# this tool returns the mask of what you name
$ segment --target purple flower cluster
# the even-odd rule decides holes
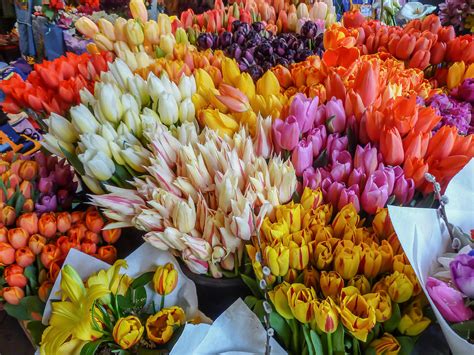
[[[47,156],[42,152],[38,152],[34,157],[39,166],[39,179],[37,188],[40,194],[36,202],[35,207],[36,212],[41,213],[60,210],[69,210],[72,204],[73,198],[76,192],[78,185],[77,181],[74,181],[74,170],[66,163],[65,159],[59,161],[57,157]]]
[[[444,2],[439,4],[439,13],[438,13],[441,23],[446,26],[453,25],[454,29],[459,33],[465,31],[464,25],[466,21],[467,16],[474,15],[474,5],[472,0],[445,0]]]
[[[474,133],[474,128],[472,120],[472,106],[470,102],[464,101],[460,101],[453,97],[445,94],[437,94],[427,100],[426,104],[436,109],[438,114],[443,118],[434,129],[435,132],[445,125],[454,126],[458,129],[459,133],[464,135]]]
[[[300,34],[288,33],[283,33],[275,35],[265,29],[264,23],[256,22],[250,25],[244,22],[238,21],[232,22],[232,32],[225,31],[219,34],[207,33],[201,33],[197,39],[197,45],[199,49],[204,50],[211,48],[224,50],[227,56],[235,58],[239,64],[240,70],[248,72],[255,81],[262,76],[269,69],[279,64],[284,66],[288,66],[293,63],[303,61],[309,56],[316,54],[321,54],[323,31],[314,21],[308,21],[301,27]]]

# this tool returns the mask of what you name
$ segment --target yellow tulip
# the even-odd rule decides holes
[[[469,65],[464,74],[463,80],[465,80],[469,78],[474,78],[474,63],[473,63]]]
[[[338,313],[337,308],[333,300],[329,297],[324,300],[318,303],[315,308],[315,319],[317,327],[324,333],[333,333],[337,329],[339,321]]]
[[[276,214],[277,221],[286,221],[290,229],[290,233],[298,232],[301,228],[302,207],[301,204],[293,203],[293,201],[285,205],[281,205],[277,207]]]
[[[164,34],[160,35],[159,47],[167,56],[171,56],[176,43],[175,39],[172,34],[170,34],[162,35]]]
[[[387,277],[385,277],[381,279],[372,286],[372,290],[370,290],[374,293],[383,291],[388,292],[388,290]]]
[[[99,50],[102,51],[113,51],[114,48],[113,43],[107,37],[100,33],[98,33],[94,35],[94,42]]]
[[[252,108],[257,114],[260,113],[263,117],[264,115],[265,118],[267,109],[266,108],[267,104],[263,95],[255,94],[255,96],[251,99],[250,103]]]
[[[382,258],[380,271],[378,272],[383,273],[388,272],[392,270],[393,252],[392,248],[388,241],[384,240],[380,243],[379,250]]]
[[[361,271],[368,279],[376,277],[379,273],[381,268],[382,262],[382,256],[378,249],[374,247],[369,246],[365,243],[361,243]]]
[[[343,279],[348,280],[355,276],[358,270],[361,258],[360,253],[360,249],[356,245],[351,247],[347,247],[337,248],[335,252],[334,263],[334,267],[335,271],[339,273]]]
[[[347,225],[344,231],[342,238],[344,240],[348,240],[352,241],[355,245],[359,245],[362,243],[363,239],[363,235],[364,234],[359,231],[363,229],[355,227],[357,226]]]
[[[199,112],[204,109],[208,106],[208,102],[206,100],[204,96],[198,93],[194,93],[191,98],[194,106],[195,106],[195,111],[198,112]]]
[[[114,23],[114,30],[116,41],[120,41],[125,42],[126,40],[125,30],[127,22],[127,20],[121,17],[119,17]]]
[[[377,322],[384,322],[391,318],[392,314],[392,306],[390,297],[387,292],[382,290],[375,293],[369,293],[362,296],[367,300],[368,303],[375,311],[376,318]]]
[[[306,187],[303,192],[302,196],[301,197],[301,204],[304,210],[306,211],[315,209],[321,205],[323,201],[323,197],[321,188],[318,188],[315,190],[310,189],[312,188]]]
[[[150,316],[146,321],[146,329],[148,338],[152,341],[157,344],[166,344],[170,340],[173,335],[175,329],[176,329],[185,323],[186,318],[185,313],[182,308],[175,306],[167,308],[164,308],[158,312],[154,315]]]
[[[301,270],[305,269],[309,262],[309,246],[303,242],[301,246],[292,241],[289,244],[289,260],[290,268],[297,270]]]
[[[318,270],[322,270],[326,269],[331,265],[333,258],[333,252],[332,247],[329,241],[324,241],[316,244],[316,246],[314,249],[313,261],[315,265]]]
[[[344,285],[344,281],[340,275],[334,271],[325,272],[327,271],[322,271],[320,277],[320,285],[322,293],[326,297],[330,297],[334,299],[338,298]]]
[[[131,0],[129,5],[132,17],[136,20],[139,19],[143,23],[147,22],[148,16],[147,10],[143,0]]]
[[[196,84],[197,92],[200,94],[204,94],[209,89],[215,89],[215,86],[211,76],[203,69],[199,69],[195,70],[194,73]]]
[[[367,278],[363,275],[356,275],[348,281],[348,286],[353,286],[357,288],[360,292],[363,296],[364,295],[370,292],[370,284]]]
[[[183,28],[179,27],[180,28],[177,28],[175,33],[174,35],[178,44],[182,44],[186,45],[189,43],[188,38],[188,37],[185,30]]]
[[[465,64],[462,60],[461,62],[456,62],[451,65],[448,70],[447,81],[447,83],[448,89],[452,89],[456,87],[460,84],[463,79],[466,68]]]
[[[113,337],[115,342],[123,349],[128,349],[136,344],[141,340],[144,330],[144,328],[140,321],[138,317],[134,316],[128,316],[118,320],[113,329]]]
[[[414,285],[406,275],[397,271],[387,277],[385,282],[386,282],[388,289],[387,291],[391,298],[394,302],[401,303],[405,302],[411,298],[413,294],[414,289]]]
[[[396,355],[400,352],[401,348],[400,344],[394,336],[389,333],[384,333],[382,337],[374,340],[370,343],[369,347],[375,350],[376,355]]]
[[[298,283],[293,283],[289,288],[287,292],[289,302],[289,306],[291,310],[293,315],[296,319],[302,323],[307,323],[314,319],[314,306],[317,301],[317,297],[315,292],[313,288],[308,288],[302,284]]]
[[[222,137],[226,135],[230,137],[239,130],[239,124],[230,116],[220,112],[219,110],[208,109],[204,109],[199,113],[198,117],[201,124],[206,126],[216,131]]]
[[[372,330],[376,323],[375,310],[370,306],[362,295],[356,293],[342,300],[340,308],[340,315],[342,323],[351,334],[356,338],[364,342],[367,340],[368,333]]]
[[[319,272],[315,269],[311,267],[310,267],[303,269],[303,282],[306,287],[311,287],[317,290],[318,288],[320,277]]]
[[[265,277],[264,277],[263,273],[263,269],[261,263],[256,260],[256,256],[257,250],[253,245],[247,244],[246,247],[247,253],[252,261],[252,266],[256,276],[258,280],[261,280],[265,278],[267,282],[267,284],[272,284],[276,281],[276,277],[273,275],[269,275]]]
[[[233,116],[239,121],[240,125],[245,126],[247,127],[249,132],[251,136],[255,136],[257,121],[257,114],[252,110],[250,109],[246,111],[239,113],[233,113]]]
[[[133,47],[134,46],[139,46],[143,44],[144,40],[144,35],[141,24],[135,20],[131,19],[129,19],[125,27],[125,33],[128,44]]]
[[[155,291],[159,294],[164,296],[169,294],[176,288],[178,281],[178,273],[175,269],[173,263],[168,263],[157,268],[153,277],[153,286]]]
[[[226,57],[224,57],[221,62],[223,79],[224,83],[237,87],[241,75],[240,70],[236,61],[233,59]]]
[[[394,231],[387,239],[387,240],[391,246],[391,247],[393,251],[393,255],[397,255],[403,253],[403,248],[402,248],[399,240],[398,237]]]
[[[383,208],[378,210],[372,222],[372,226],[375,232],[379,238],[384,239],[388,238],[394,231],[392,223],[389,216],[387,208]]]
[[[429,318],[423,316],[422,309],[421,305],[418,300],[414,300],[404,311],[402,317],[398,326],[398,329],[402,334],[410,336],[417,336],[427,328],[431,322]]]
[[[114,29],[114,25],[109,21],[106,19],[102,18],[98,20],[97,24],[99,29],[101,33],[111,41],[113,42],[116,41],[116,38]]]
[[[158,16],[157,22],[158,24],[160,35],[167,34],[171,34],[171,24],[170,17],[167,15],[163,13],[160,13]]]
[[[280,240],[285,237],[289,234],[289,227],[285,220],[279,222],[271,223],[270,219],[267,216],[262,224],[261,229],[267,241]]]
[[[325,241],[329,241],[332,237],[334,232],[332,228],[329,224],[328,226],[315,226],[317,227],[311,229],[312,233],[313,231],[314,238],[317,243]]]
[[[341,302],[347,297],[351,296],[355,294],[360,294],[360,292],[356,287],[352,286],[347,286],[342,288],[340,294],[339,299],[339,303],[343,303]]]
[[[295,282],[299,275],[298,271],[297,270],[290,267],[287,273],[283,278],[284,281],[290,283],[290,284]]]
[[[255,85],[252,78],[249,74],[244,72],[239,75],[237,79],[236,87],[248,97],[251,102],[255,96],[255,91],[256,93]]]
[[[84,16],[80,17],[75,23],[75,27],[80,33],[89,38],[93,38],[99,31],[98,27],[97,26],[93,21],[88,18]]]
[[[278,80],[274,73],[270,70],[269,70],[257,81],[256,86],[257,94],[265,96],[263,97],[268,97],[271,95],[276,95],[280,94],[280,85]]]
[[[144,25],[144,33],[145,39],[148,43],[153,45],[155,44],[159,44],[160,40],[160,37],[157,23],[155,21],[149,20],[151,21],[147,21]]]
[[[359,224],[360,218],[353,204],[348,204],[342,208],[335,217],[332,224],[333,230],[334,228],[334,233],[336,237],[341,238],[347,225],[356,226]]]
[[[271,269],[271,273],[276,276],[284,276],[287,274],[289,267],[289,248],[278,242],[271,245],[273,246],[266,246],[264,250],[263,255],[267,265]]]
[[[422,289],[419,283],[416,275],[412,266],[411,266],[409,261],[405,254],[406,253],[402,253],[393,257],[393,271],[397,271],[406,275],[414,286],[413,295],[417,295],[421,293]]]
[[[276,310],[280,315],[286,319],[290,319],[294,318],[288,303],[288,296],[287,296],[290,284],[286,282],[283,282],[275,287],[273,290],[269,291],[269,296]]]

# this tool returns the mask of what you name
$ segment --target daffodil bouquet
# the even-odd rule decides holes
[[[62,270],[60,283],[62,295],[61,301],[52,302],[52,312],[49,325],[43,333],[40,350],[41,354],[75,353],[80,354],[107,354],[111,353],[130,354],[140,353],[143,349],[152,350],[166,349],[177,335],[186,322],[187,317],[183,309],[177,306],[164,307],[164,298],[175,290],[178,282],[178,272],[172,263],[158,266],[154,272],[147,272],[134,279],[120,272],[122,268],[127,268],[126,260],[119,260],[107,270],[101,270],[91,276],[84,282],[72,265],[65,265]],[[145,288],[150,282],[154,291],[161,296],[161,304],[147,304],[147,293]]]
[[[243,277],[256,295],[246,298],[247,303],[262,319],[265,315],[280,341],[291,354],[321,354],[374,352],[378,354],[386,352],[397,353],[402,350],[409,352],[419,334],[430,324],[430,320],[422,314],[425,300],[415,273],[403,251],[389,219],[387,209],[379,209],[372,221],[361,219],[353,204],[349,203],[336,214],[332,204],[324,204],[321,189],[313,190],[306,187],[299,203],[293,202],[277,207],[273,218],[268,217],[263,221],[259,236],[246,248],[251,258],[256,278]],[[266,293],[268,302],[261,298]]]

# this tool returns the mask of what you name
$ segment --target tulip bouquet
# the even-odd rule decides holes
[[[44,331],[41,342],[40,354],[55,354],[75,350],[82,353],[95,354],[106,352],[121,352],[129,354],[136,354],[144,351],[170,351],[170,346],[177,338],[188,317],[180,306],[164,306],[165,297],[174,292],[178,282],[178,273],[172,263],[157,266],[155,271],[142,274],[135,279],[121,272],[121,268],[127,268],[127,261],[118,259],[107,271],[103,269],[89,276],[84,283],[77,271],[70,265],[65,265],[61,272],[60,289],[62,293],[62,301],[52,302],[52,312],[48,327]],[[145,286],[151,284],[154,292],[161,296],[161,305],[147,304],[147,294]]]
[[[237,275],[242,261],[244,244],[255,232],[259,221],[276,206],[291,199],[296,188],[296,177],[291,162],[267,155],[266,161],[263,151],[269,153],[267,142],[271,118],[260,118],[259,130],[263,135],[253,141],[244,129],[232,135],[219,136],[216,131],[206,128],[198,135],[193,123],[184,123],[175,130],[176,139],[165,126],[159,124],[151,140],[153,152],[150,165],[146,168],[149,176],[134,181],[135,191],[109,187],[110,194],[92,196],[92,203],[105,209],[103,214],[119,222],[113,226],[134,226],[147,232],[145,240],[161,250],[168,250],[180,257],[194,273],[209,274],[216,278]],[[255,155],[260,148],[262,156]]]
[[[292,202],[277,207],[273,217],[268,217],[262,222],[259,238],[253,238],[253,245],[247,246],[257,280],[245,278],[256,294],[247,298],[246,302],[261,317],[264,308],[270,311],[270,325],[275,331],[278,339],[291,354],[320,354],[376,352],[376,353],[405,351],[409,353],[417,336],[431,323],[421,310],[425,304],[417,278],[401,248],[385,209],[379,209],[371,223],[360,218],[353,204],[349,203],[337,213],[331,204],[323,204],[322,189],[312,190],[306,187],[299,203]],[[265,306],[257,282],[266,289],[272,304]]]
[[[107,63],[114,59],[110,53],[77,55],[72,53],[67,53],[66,55],[52,61],[45,61],[40,64],[35,64],[34,69],[29,75],[27,80],[23,81],[19,75],[15,74],[9,79],[0,81],[0,88],[6,95],[5,101],[0,104],[4,112],[17,113],[25,109],[30,109],[41,116],[48,115],[52,113],[63,114],[72,106],[78,104],[80,99],[79,95],[80,89],[87,88],[93,92],[94,81],[98,80],[100,73],[107,70]]]
[[[102,82],[95,84],[94,97],[88,90],[81,91],[81,104],[70,109],[70,119],[53,113],[48,120],[49,132],[44,135],[43,146],[56,155],[65,156],[74,167],[87,187],[95,193],[103,193],[103,183],[126,187],[133,176],[143,173],[149,164],[150,152],[147,146],[146,132],[159,122],[171,126],[180,122],[194,121],[195,112],[191,97],[196,90],[193,76],[182,76],[177,85],[169,79],[164,71],[159,79],[151,72],[146,81],[138,75],[134,75],[122,60],[118,59],[109,65],[110,71],[101,75]]]

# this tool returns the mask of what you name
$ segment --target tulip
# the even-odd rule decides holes
[[[17,226],[24,229],[29,235],[32,235],[38,232],[38,217],[36,213],[27,213],[20,215],[20,216],[17,220]]]
[[[17,264],[25,268],[30,265],[35,261],[35,256],[31,250],[26,246],[16,250],[15,255],[15,259]]]
[[[113,42],[116,41],[114,26],[111,22],[106,19],[102,18],[101,18],[97,21],[97,25],[101,33],[111,41]]]
[[[333,97],[332,99],[327,102],[325,108],[326,114],[327,126],[330,133],[340,133],[344,131],[346,127],[346,116],[342,101]]]
[[[160,29],[160,34],[170,34],[171,32],[171,25],[170,18],[168,15],[161,13],[158,16],[158,20],[157,22]]]
[[[117,258],[117,250],[111,245],[107,245],[109,246],[103,246],[98,249],[97,253],[97,257],[103,261],[108,263],[112,265]]]
[[[46,243],[46,238],[38,234],[34,234],[32,235],[31,235],[28,242],[28,246],[31,251],[36,255],[40,254],[43,248]]]
[[[40,259],[42,263],[46,268],[50,268],[51,263],[59,257],[61,252],[59,248],[58,248],[53,244],[48,244],[43,247],[40,257]]]
[[[333,333],[337,329],[338,325],[338,313],[337,308],[333,300],[329,297],[324,300],[318,303],[315,309],[315,315],[316,323],[318,327],[322,332],[327,333]]]
[[[12,264],[15,260],[15,250],[13,246],[8,243],[4,242],[0,242],[0,265],[8,265]]]
[[[381,290],[375,293],[368,293],[363,296],[367,302],[375,311],[376,318],[377,322],[384,322],[391,318],[392,314],[392,306],[390,297],[386,291]]]
[[[367,181],[363,192],[361,196],[362,207],[366,212],[371,214],[375,214],[378,208],[383,208],[388,200],[389,193],[389,189],[388,182],[387,178],[383,172],[378,170],[371,175],[370,175]]]
[[[298,125],[301,133],[305,133],[311,129],[313,125],[315,118],[315,114],[318,103],[318,98],[308,99],[302,94],[296,94],[293,98],[289,110],[289,115],[295,116],[296,120],[298,121]]]
[[[437,65],[444,61],[444,59],[447,47],[446,43],[438,41],[433,46],[430,50],[430,63],[433,65]]]
[[[334,236],[338,238],[342,238],[346,226],[357,226],[359,223],[360,217],[355,208],[352,204],[348,204],[338,212],[332,223],[332,226],[334,230]]]
[[[131,0],[129,5],[132,17],[135,19],[140,19],[144,25],[147,21],[148,15],[147,10],[143,1],[144,0]]]
[[[467,254],[458,254],[453,261],[451,261],[449,265],[452,279],[455,286],[465,295],[470,298],[474,298],[474,256]]]
[[[254,141],[255,151],[257,156],[261,156],[266,159],[270,158],[273,151],[272,132],[271,134],[272,121],[271,117],[263,118],[259,117],[257,121],[257,126],[256,135]]]
[[[0,227],[0,242],[7,242],[8,240],[8,229],[5,227]]]
[[[95,43],[97,47],[100,51],[113,51],[114,48],[113,43],[112,41],[102,34],[100,33],[96,33],[93,38]]]
[[[104,241],[109,244],[113,244],[119,240],[121,234],[121,230],[120,228],[116,228],[114,229],[110,229],[102,230],[101,234]]]
[[[321,290],[325,298],[326,297],[330,297],[334,299],[338,298],[344,285],[344,281],[340,275],[334,271],[325,272],[327,271],[322,271],[320,277],[320,284]]]
[[[346,297],[342,300],[339,313],[343,324],[347,329],[355,338],[364,342],[367,340],[368,334],[376,324],[375,310],[370,306],[362,295],[357,293]]]
[[[8,231],[8,240],[9,242],[13,248],[18,249],[23,247],[27,245],[28,239],[29,237],[28,232],[21,228],[13,228]]]
[[[99,30],[96,24],[86,16],[82,16],[76,21],[74,25],[75,27],[80,33],[89,38],[93,38],[99,31]]]
[[[299,126],[297,120],[294,116],[288,116],[285,121],[278,119],[275,120],[272,127],[273,136],[273,140],[278,147],[291,151],[298,145],[299,137],[300,133]]]
[[[113,161],[102,151],[91,150],[87,150],[86,153],[78,155],[79,160],[84,164],[84,168],[87,175],[96,179],[100,181],[105,181],[111,178],[115,171],[115,165]]]
[[[348,280],[355,276],[359,267],[359,264],[361,260],[361,256],[358,248],[354,248],[343,247],[335,251],[334,264],[334,269],[343,279]]]
[[[305,211],[311,210],[315,209],[321,205],[323,201],[323,197],[321,189],[318,189],[314,190],[307,187],[306,187],[303,192],[301,196],[301,205]]]
[[[288,303],[288,292],[290,285],[286,282],[277,285],[273,290],[269,291],[269,296],[276,310],[280,315],[286,319],[292,319],[294,318]]]
[[[314,251],[313,256],[314,263],[318,270],[323,270],[328,268],[331,264],[333,260],[333,252],[331,244],[329,241],[323,241],[316,244]]]
[[[155,292],[163,296],[170,294],[177,286],[178,278],[178,273],[175,269],[173,263],[168,263],[163,266],[158,266],[153,277],[153,285]]]
[[[431,322],[430,318],[423,317],[422,308],[419,301],[413,301],[404,311],[401,319],[398,325],[398,329],[400,333],[405,335],[412,336],[416,336],[423,332],[427,328]]]
[[[259,95],[263,95],[265,97],[269,97],[272,95],[278,95],[280,92],[280,86],[278,80],[275,75],[272,71],[268,71],[257,81],[256,86],[256,90]]]
[[[320,276],[318,271],[310,266],[310,267],[304,269],[303,272],[303,282],[306,287],[311,288],[311,287],[316,290],[319,288],[319,280]]]
[[[175,226],[177,226],[178,230],[183,233],[188,233],[194,229],[196,221],[196,212],[194,204],[191,198],[187,201],[181,201],[175,205],[172,216]]]
[[[179,117],[178,105],[177,104],[174,97],[170,94],[164,93],[160,98],[159,102],[158,111],[160,118],[161,122],[166,125],[171,125],[177,122]]]
[[[394,336],[389,333],[384,333],[382,337],[374,340],[370,343],[369,347],[375,350],[375,354],[385,354],[389,355],[393,354],[397,354],[400,352],[401,348],[400,344]]]
[[[171,55],[176,44],[175,41],[175,36],[174,38],[172,34],[169,34],[165,35],[161,35],[160,38],[160,42],[159,47],[163,52],[166,55]]]
[[[317,300],[316,295],[314,289],[306,288],[303,284],[297,283],[293,283],[289,288],[287,292],[289,302],[289,306],[294,317],[295,318],[302,323],[307,323],[314,319],[314,310],[313,303]]]
[[[2,208],[1,213],[1,218],[0,223],[1,223],[6,226],[11,226],[15,222],[16,216],[15,209],[11,206],[6,206]]]
[[[92,211],[87,211],[85,217],[85,223],[88,230],[96,233],[100,233],[104,225],[104,221],[97,210],[90,210]]]
[[[34,210],[35,206],[34,201],[31,199],[26,199],[23,205],[23,211],[26,212],[32,212]]]
[[[365,108],[373,103],[376,99],[378,95],[379,73],[376,67],[370,63],[366,61],[364,61],[358,74],[354,82],[353,88],[355,93],[359,95]]]
[[[414,285],[406,275],[397,271],[392,274],[387,276],[386,283],[388,287],[387,291],[393,301],[397,303],[401,303],[405,302],[413,296]]]
[[[312,142],[309,140],[302,139],[295,148],[292,153],[292,163],[295,168],[297,176],[302,176],[305,170],[312,165],[313,161],[313,151]]]
[[[137,20],[129,19],[125,27],[125,33],[127,41],[130,46],[139,46],[143,44],[144,40],[144,34],[142,28],[140,24]]]
[[[8,304],[14,305],[18,305],[23,297],[24,297],[24,291],[20,288],[15,286],[13,287],[4,287],[3,290],[3,297]]]
[[[352,11],[346,11],[343,15],[343,22],[345,27],[348,28],[357,28],[361,26],[366,20],[366,18],[358,10],[354,10]]]
[[[100,91],[99,101],[99,106],[100,110],[106,119],[113,124],[117,124],[120,120],[122,116],[123,112],[123,107],[119,97],[111,84],[103,84]]]
[[[123,349],[129,349],[140,341],[144,332],[144,328],[140,322],[139,318],[135,316],[127,316],[118,320],[113,329],[113,333],[112,334],[115,342]]]
[[[67,212],[60,212],[62,213],[58,213],[56,217],[57,227],[58,232],[62,234],[66,233],[71,227],[72,223],[72,216]]]
[[[56,235],[57,229],[57,221],[54,213],[44,213],[40,218],[38,222],[38,226],[39,232],[42,235],[47,238],[51,238]]]
[[[44,281],[40,286],[38,290],[38,296],[42,302],[46,302],[48,298],[50,293],[53,286],[53,283],[50,281]]]
[[[348,281],[348,286],[352,286],[357,288],[359,291],[361,295],[366,295],[370,290],[370,284],[367,278],[363,275],[356,275]]]
[[[14,264],[5,268],[3,272],[3,277],[4,275],[5,280],[10,287],[18,287],[23,288],[27,285],[28,281],[28,280],[24,274],[24,270],[22,266],[15,264]]]
[[[146,329],[148,338],[152,341],[157,344],[166,344],[170,340],[173,335],[175,329],[181,326],[185,322],[186,318],[184,311],[179,307],[173,306],[175,307],[165,308],[156,313],[156,314],[149,317],[146,322]]]
[[[266,246],[263,253],[267,264],[271,270],[272,274],[275,276],[284,276],[287,274],[289,267],[289,248],[281,244],[277,244],[273,246]]]

